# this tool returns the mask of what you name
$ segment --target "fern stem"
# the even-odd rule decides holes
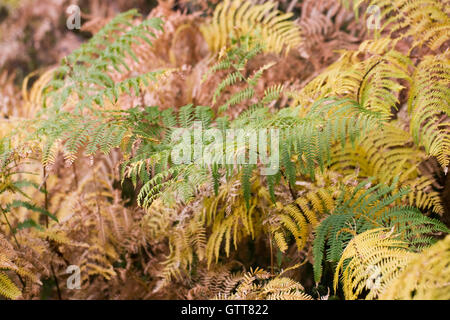
[[[45,191],[44,194],[44,207],[48,212],[48,197],[47,186],[47,182],[46,169],[44,165],[43,168],[43,180],[44,178],[43,185]],[[49,220],[48,222],[48,217],[46,214],[44,218],[45,220],[46,228],[48,228]]]
[[[13,229],[9,221],[9,219],[8,219],[4,209],[0,205],[0,210],[1,210],[4,217],[6,221],[14,240],[15,240],[16,243],[18,248],[20,249],[20,245],[16,237]]]
[[[58,299],[61,300],[62,300],[62,297],[59,285],[59,282],[56,276],[56,274],[54,270],[53,263],[50,264],[52,274],[55,282],[56,290],[57,288]]]
[[[283,177],[287,183],[287,184],[289,188],[290,193],[293,199],[294,202],[297,198],[298,198],[294,192],[292,188],[288,178],[287,177],[285,173],[281,168],[280,171]],[[297,206],[301,211],[301,209],[297,204]]]
[[[298,0],[292,0],[288,6],[286,12],[292,12],[297,4]]]
[[[361,104],[360,97],[360,92],[364,82],[365,81],[367,77],[370,73],[382,60],[379,60],[371,66],[364,75],[361,80],[360,85],[358,88],[357,95],[356,94],[357,101],[359,105]]]
[[[75,186],[77,190],[78,188],[78,180],[76,168],[75,162],[71,165],[73,165],[73,170],[74,176]]]
[[[274,274],[274,269],[273,252],[273,247],[271,234],[269,234],[268,241],[269,239],[270,253],[270,257],[271,269],[271,273]]]
[[[44,182],[43,184],[45,192],[44,195],[45,198],[44,203],[45,210],[49,211],[48,210],[48,202],[47,181],[47,175],[45,166],[43,166],[43,176]],[[63,299],[62,298],[61,292],[59,286],[59,282],[53,267],[53,255],[50,264],[52,275],[54,279],[57,291],[59,301]],[[47,215],[45,215],[45,218],[46,228],[48,228],[49,221]],[[50,239],[47,236],[47,238],[48,243]]]

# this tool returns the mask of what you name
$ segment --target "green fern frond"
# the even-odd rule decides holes
[[[109,74],[115,70],[120,72],[129,69],[125,58],[138,60],[132,49],[133,45],[143,42],[150,43],[150,39],[156,37],[152,30],[162,30],[162,20],[158,18],[147,19],[134,27],[131,20],[139,16],[135,9],[118,15],[114,18],[91,39],[64,59],[60,67],[53,72],[54,76],[44,89],[44,97],[43,101],[44,111],[48,118],[43,120],[37,132],[44,134],[47,138],[43,160],[44,165],[50,165],[55,157],[55,144],[58,140],[62,143],[66,159],[71,163],[76,158],[78,150],[83,146],[87,144],[89,154],[93,154],[98,148],[106,154],[111,148],[117,146],[127,130],[114,122],[107,125],[99,125],[99,119],[104,119],[106,115],[103,110],[108,103],[114,104],[122,94],[139,94],[141,87],[149,85],[149,81],[155,81],[166,72],[158,71],[144,74],[115,83]],[[100,121],[104,123],[109,121]]]
[[[448,228],[438,220],[428,218],[417,209],[401,205],[403,196],[409,193],[409,189],[401,189],[394,193],[396,181],[389,187],[381,184],[369,187],[368,180],[353,188],[341,191],[336,200],[336,205],[332,213],[319,224],[315,230],[315,237],[313,245],[314,263],[314,273],[316,282],[320,281],[322,273],[322,263],[327,243],[326,257],[328,262],[337,262],[340,258],[349,241],[356,235],[374,228],[390,228],[394,227],[398,230],[400,239],[410,243],[410,250],[419,250],[434,243],[436,239],[428,235],[435,233],[445,233],[449,232]]]

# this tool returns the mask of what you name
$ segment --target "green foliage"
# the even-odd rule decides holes
[[[136,10],[131,10],[116,16],[99,32],[79,48],[63,59],[61,66],[56,69],[53,77],[44,90],[45,94],[43,99],[44,111],[46,118],[37,130],[38,134],[45,134],[47,141],[43,153],[43,163],[47,165],[53,163],[58,142],[62,144],[65,156],[69,162],[73,162],[79,149],[85,145],[87,155],[93,155],[99,149],[104,153],[108,153],[112,148],[118,146],[126,134],[128,128],[114,118],[109,121],[105,109],[106,104],[114,105],[122,94],[139,95],[142,86],[148,86],[150,81],[157,81],[157,76],[162,74],[162,71],[149,72],[117,82],[115,82],[110,74],[114,71],[121,73],[130,70],[125,59],[130,58],[138,63],[132,47],[143,42],[151,45],[150,39],[155,37],[153,30],[162,30],[162,20],[158,18],[148,19],[136,25],[131,22],[139,16]]]
[[[261,129],[279,129],[279,149],[281,170],[289,183],[293,186],[297,174],[309,175],[314,178],[316,167],[324,170],[330,158],[330,147],[336,143],[346,145],[349,139],[353,144],[363,133],[380,125],[376,114],[362,109],[354,102],[347,100],[326,99],[319,101],[304,118],[298,118],[296,109],[286,109],[274,114],[266,108],[257,108],[246,113],[230,123],[230,128],[238,128],[249,131]],[[199,173],[200,182],[205,174],[212,174],[212,178],[217,182],[217,175],[221,168],[249,172],[251,166],[239,163],[223,164],[221,156],[223,150],[220,143],[216,141],[206,144],[205,148],[217,151],[212,157],[213,170],[209,170],[205,160],[201,155],[193,163],[181,164],[173,164],[171,156],[174,144],[158,139],[161,143],[150,141],[154,151],[147,147],[146,151],[147,159],[131,162],[125,176],[135,180],[142,175],[142,167],[149,171],[151,167],[155,173],[153,178],[145,183],[139,194],[138,201],[146,206],[159,194],[164,190],[174,191],[183,188],[197,188],[201,185],[179,180],[189,176],[191,180]],[[179,128],[191,128],[195,120],[200,121],[199,112],[194,113],[192,106],[187,106],[180,109],[178,124]],[[249,177],[247,172],[243,177],[243,188],[247,203],[249,200]],[[249,145],[239,146],[235,141],[234,144],[225,146],[226,150],[234,150],[233,154],[244,148],[249,149]],[[292,162],[292,156],[302,160],[297,165]],[[194,130],[189,130],[190,137],[187,141],[193,141]],[[274,186],[273,181],[269,177],[269,189],[273,190]],[[192,143],[192,156],[188,159],[194,159],[194,147]],[[201,108],[208,111],[208,115],[213,115],[213,110]],[[162,130],[170,133],[173,127]],[[217,123],[213,121],[210,126],[217,127]],[[208,116],[206,122],[208,126],[211,118]],[[182,202],[188,200],[181,197]],[[171,126],[175,123],[170,121]]]
[[[223,71],[227,72],[227,76],[221,81],[214,92],[212,104],[215,105],[218,98],[226,88],[235,85],[241,84],[239,91],[231,95],[223,105],[219,106],[219,112],[224,112],[229,108],[248,100],[254,97],[255,93],[255,88],[264,71],[272,67],[275,63],[270,63],[263,66],[251,75],[247,77],[245,75],[245,69],[246,65],[250,60],[263,51],[264,46],[257,38],[244,35],[237,39],[233,38],[231,45],[221,56],[224,55],[216,64],[212,66],[209,72],[205,75],[204,80],[208,75]],[[261,101],[248,107],[250,109],[263,106],[279,98],[281,91],[281,86],[277,86],[267,89]]]
[[[26,189],[34,189],[45,194],[46,191],[34,182],[26,178],[27,175],[30,176],[30,172],[25,172],[21,170],[21,165],[26,162],[24,158],[24,153],[26,156],[29,147],[25,145],[17,149],[12,148],[11,143],[7,137],[0,140],[0,196],[7,193],[9,202],[0,205],[0,209],[4,217],[15,209],[22,208],[35,212],[48,217],[55,221],[59,221],[54,215],[44,208],[35,204],[27,193]],[[39,224],[31,220],[29,224],[22,224],[22,228],[26,226],[40,228]],[[15,195],[18,198],[14,199]],[[14,229],[9,230],[14,232]],[[11,225],[8,226],[12,229]]]
[[[397,204],[403,195],[407,194],[410,190],[404,189],[394,193],[396,179],[391,186],[381,185],[370,186],[369,181],[362,182],[352,189],[342,190],[336,200],[336,204],[332,212],[316,227],[313,247],[314,259],[314,271],[316,283],[320,281],[322,274],[322,266],[323,258],[326,252],[326,260],[330,262],[338,262],[348,243],[354,236],[374,228],[394,228],[399,234],[401,239],[409,244],[410,250],[420,251],[424,247],[431,245],[437,240],[429,235],[439,232],[449,233],[449,229],[440,221],[426,217],[416,208]]]

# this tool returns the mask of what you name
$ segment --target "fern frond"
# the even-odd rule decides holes
[[[449,165],[450,147],[450,124],[448,120],[450,113],[450,66],[449,59],[444,56],[426,56],[416,69],[414,75],[414,80],[408,105],[408,110],[411,115],[410,130],[415,143],[424,147],[427,154],[436,157],[442,167],[445,168]],[[440,119],[442,115],[446,116],[443,121]]]
[[[0,295],[1,295],[9,299],[17,299],[22,296],[22,292],[20,290],[9,278],[5,273],[1,272],[0,273]]]
[[[99,126],[99,121],[105,123],[111,121],[102,109],[108,103],[114,104],[122,94],[139,94],[141,87],[148,86],[150,81],[157,81],[159,77],[164,76],[165,72],[159,71],[151,72],[140,75],[115,83],[110,76],[111,72],[129,70],[124,58],[137,59],[132,49],[133,45],[143,42],[150,43],[150,39],[156,37],[152,30],[162,30],[162,20],[158,18],[147,19],[134,27],[131,20],[139,16],[135,9],[116,16],[89,41],[66,57],[60,67],[53,71],[53,78],[44,89],[43,104],[45,117],[37,131],[47,137],[43,161],[44,165],[49,165],[55,157],[55,143],[60,141],[63,145],[66,160],[72,162],[77,156],[78,149],[87,144],[90,156],[98,149],[106,153],[121,141],[127,129],[114,122]]]
[[[395,279],[385,286],[383,293],[380,295],[379,299],[400,299],[409,300],[413,299],[426,300],[450,300],[450,261],[450,236],[447,237],[420,253],[413,257],[406,267]]]
[[[238,275],[233,278],[233,285],[235,288],[234,292],[230,292],[230,290],[223,290],[218,293],[217,298],[222,299],[234,300],[236,299],[259,300],[313,300],[313,298],[304,292],[303,286],[297,282],[287,277],[273,277],[267,272],[257,267],[256,269],[241,275]]]
[[[382,227],[387,228],[395,227],[398,232],[399,239],[408,243],[410,250],[419,250],[423,247],[431,245],[437,240],[429,236],[430,233],[446,233],[450,231],[439,221],[426,217],[418,209],[400,205],[403,197],[409,193],[409,189],[401,189],[397,192],[394,192],[397,181],[393,181],[393,185],[387,186],[381,184],[370,187],[367,180],[353,188],[345,187],[336,198],[336,205],[331,215],[324,219],[315,229],[315,237],[313,245],[314,263],[314,273],[316,282],[320,281],[322,273],[322,263],[327,243],[326,257],[329,262],[337,262],[340,258],[344,249],[354,236],[369,230]]]
[[[380,19],[384,21],[377,32],[382,33],[387,32],[392,38],[405,38],[411,36],[414,40],[412,44],[411,50],[419,46],[426,45],[433,50],[437,50],[448,38],[450,31],[450,19],[445,10],[445,6],[449,4],[444,1],[432,0],[402,0],[393,2],[381,0],[354,0],[352,2],[354,11],[357,18],[361,8],[368,6],[377,6],[380,10]],[[348,6],[349,0],[342,0]],[[367,13],[363,17],[367,19]]]
[[[257,37],[266,47],[265,51],[279,53],[284,50],[288,52],[290,48],[293,48],[301,43],[301,34],[299,28],[290,20],[292,13],[282,13],[274,8],[275,2],[268,2],[264,4],[258,5],[253,4],[249,1],[235,0],[225,0],[218,5],[215,10],[211,21],[201,26],[200,29],[211,51],[216,52],[225,46],[229,45],[231,34],[238,38],[242,35],[249,34]]]
[[[418,165],[426,156],[424,152],[418,147],[414,145],[410,134],[399,127],[399,123],[394,121],[385,124],[380,128],[369,133],[355,146],[348,144],[343,148],[340,146],[334,146],[331,152],[330,169],[335,171],[349,174],[358,171],[358,177],[374,177],[377,183],[391,183],[394,177],[399,177],[398,187],[409,187],[411,192],[405,198],[409,204],[425,210],[429,209],[439,214],[443,214],[443,205],[438,193],[432,190],[430,186],[434,181],[432,177],[423,174],[419,169]],[[390,175],[386,175],[385,172],[390,172]]]
[[[344,250],[337,266],[334,278],[334,288],[336,291],[340,273],[342,277],[343,288],[346,299],[357,299],[364,290],[369,290],[366,299],[372,299],[377,297],[383,290],[383,288],[399,275],[414,256],[407,250],[408,246],[406,241],[397,240],[393,232],[395,231],[383,228],[377,228],[361,233],[352,239]]]

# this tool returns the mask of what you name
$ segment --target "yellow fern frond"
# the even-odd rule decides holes
[[[232,278],[232,283],[235,288],[233,293],[229,292],[232,290],[223,290],[216,296],[219,298],[223,298],[231,300],[237,299],[256,300],[312,300],[312,297],[305,293],[303,286],[299,283],[287,277],[274,277],[266,271],[257,267],[256,269]]]
[[[299,251],[305,248],[310,235],[313,229],[319,224],[319,220],[327,213],[331,213],[335,205],[335,194],[336,188],[332,186],[322,187],[317,187],[317,185],[310,185],[302,196],[298,198],[292,203],[284,206],[279,203],[278,208],[282,210],[275,215],[282,228],[293,236],[296,242]],[[281,251],[285,252],[281,248],[287,248],[287,244],[286,239],[279,228],[274,228],[273,232],[275,240]],[[329,171],[323,175],[318,172],[317,179],[320,180],[329,179],[333,172]],[[322,185],[319,181],[317,184]]]
[[[226,256],[229,256],[232,242],[236,250],[239,242],[244,236],[256,237],[261,233],[263,220],[262,218],[263,212],[262,208],[270,202],[270,196],[267,191],[261,191],[262,186],[259,180],[254,180],[251,189],[255,191],[248,208],[244,197],[240,194],[236,188],[240,187],[240,181],[234,179],[220,188],[219,195],[205,202],[206,223],[212,226],[212,232],[208,239],[206,247],[206,255],[209,267],[214,258],[218,261],[222,244],[223,242]]]
[[[399,276],[388,285],[379,299],[402,299],[409,300],[413,299],[424,300],[450,300],[450,236],[447,236],[446,238],[438,242],[412,259],[408,265]]]
[[[348,244],[343,253],[337,266],[334,278],[334,288],[336,291],[338,283],[339,277],[342,271],[342,279],[343,288],[346,299],[357,299],[364,290],[369,290],[366,299],[371,299],[376,298],[391,281],[396,278],[409,262],[414,255],[407,250],[408,245],[405,241],[396,240],[393,234],[393,230],[389,230],[384,228],[376,228],[362,233],[353,238]],[[348,258],[349,262],[344,266]]]
[[[356,58],[355,52],[345,51],[338,60],[329,66],[302,89],[300,91],[290,93],[293,99],[292,106],[302,106],[300,116],[304,116],[314,102],[320,99],[331,95],[338,96],[356,97],[356,93],[357,93],[364,74],[365,65]]]
[[[301,105],[306,108],[319,99],[330,96],[346,97],[358,102],[364,109],[379,112],[383,119],[391,118],[392,108],[396,107],[399,93],[404,87],[397,81],[402,80],[410,81],[407,68],[411,63],[407,57],[396,51],[388,49],[386,40],[375,42],[365,42],[361,44],[359,49],[354,51],[343,51],[341,57],[298,92],[290,94],[294,97],[292,106]],[[367,59],[361,60],[360,56],[365,56],[371,54]]]
[[[280,278],[276,278],[271,280],[262,288],[262,292],[266,295],[266,300],[313,300],[312,297],[305,293],[302,285],[295,281],[289,278],[282,277]]]
[[[286,214],[280,214],[279,218],[284,226],[294,237],[296,241],[297,245],[299,251],[303,249],[306,243],[309,232],[308,224],[305,218],[302,213],[297,207],[296,205],[287,205],[283,210]]]
[[[1,272],[0,273],[0,295],[1,295],[9,299],[15,299],[19,298],[22,294],[22,293],[18,287],[13,283],[5,273]]]
[[[280,231],[276,231],[275,233],[274,231],[274,239],[280,251],[284,253],[288,249],[288,245],[284,236]]]
[[[444,169],[449,165],[450,149],[450,123],[448,119],[450,112],[450,60],[446,55],[440,56],[426,56],[416,69],[413,77],[414,81],[411,90],[408,106],[408,110],[411,116],[410,129],[415,143],[424,147],[426,152],[431,156],[435,156]]]
[[[408,67],[411,63],[407,57],[396,51],[389,51],[380,58],[376,56],[364,61],[365,67],[364,73],[358,90],[354,98],[363,108],[381,113],[383,119],[389,119],[392,114],[392,109],[396,107],[399,102],[398,96],[400,92],[404,87],[399,83],[399,79],[409,81]]]
[[[82,281],[88,281],[89,277],[97,275],[102,276],[104,279],[109,280],[118,274],[115,272],[111,262],[108,258],[106,251],[106,249],[97,244],[93,244],[83,254],[80,259],[79,263],[82,276]]]
[[[232,33],[237,39],[242,35],[259,33],[261,40],[265,45],[265,51],[279,53],[284,50],[287,53],[289,49],[298,45],[301,43],[301,34],[299,28],[290,19],[293,13],[283,13],[274,9],[275,3],[270,1],[260,5],[254,5],[251,1],[233,0],[225,0],[218,5],[210,22],[202,25],[200,29],[211,51],[217,52],[229,43],[229,38]]]
[[[383,183],[387,184],[391,183],[394,177],[398,177],[398,187],[409,187],[411,191],[405,198],[409,204],[425,210],[430,209],[439,214],[444,212],[443,205],[438,193],[432,190],[431,185],[434,181],[432,177],[423,174],[419,168],[419,164],[426,158],[426,154],[417,146],[415,146],[409,133],[401,128],[400,123],[396,121],[383,125],[383,128],[371,131],[358,145],[354,147],[349,144],[343,148],[339,145],[333,147],[330,166],[330,169],[335,171],[349,174],[358,170],[358,177],[375,177],[377,183]],[[386,176],[386,172],[391,173]]]
[[[413,39],[411,50],[419,46],[426,45],[433,50],[437,50],[442,44],[448,40],[450,33],[450,19],[444,7],[449,4],[447,2],[435,0],[400,0],[396,1],[376,0],[352,0],[353,8],[357,16],[361,8],[372,6],[379,9],[381,22],[378,32],[387,33],[393,38],[400,38],[412,37]],[[363,16],[367,20],[369,11]],[[348,0],[342,1],[348,5]]]
[[[38,72],[34,72],[28,75],[24,80],[22,86],[22,94],[24,98],[24,104],[22,107],[23,116],[27,118],[33,118],[42,107],[43,103],[44,89],[52,79],[54,75],[55,68],[50,68],[50,69],[42,73],[29,90],[27,89],[30,78],[34,76]]]
[[[54,241],[59,244],[74,246],[87,248],[89,246],[86,244],[81,242],[75,241],[71,239],[66,235],[62,232],[57,231],[49,229],[47,229],[43,231],[36,231],[36,235],[41,238],[49,240]]]

